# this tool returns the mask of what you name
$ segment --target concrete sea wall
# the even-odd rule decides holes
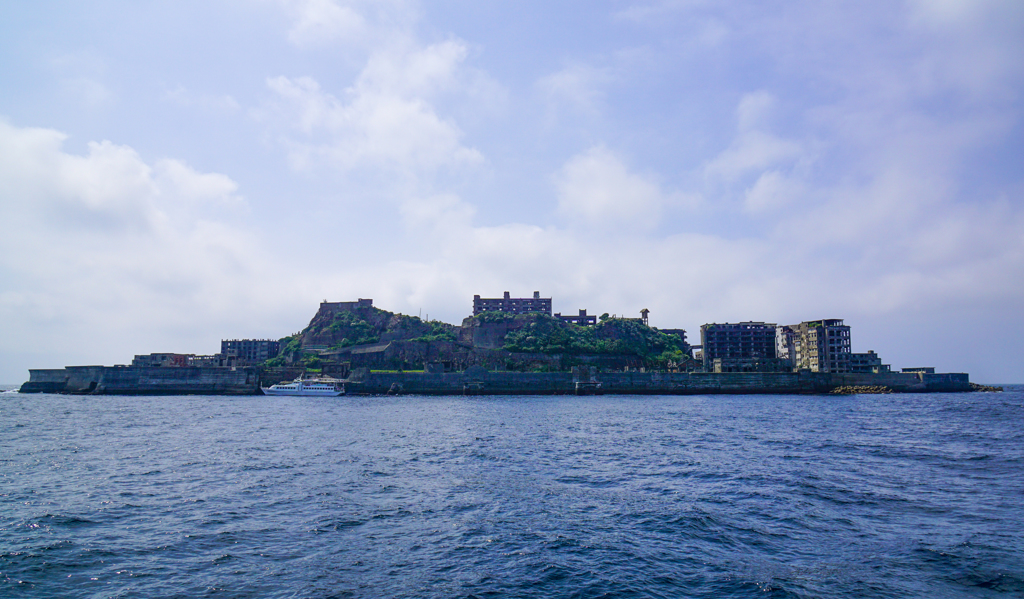
[[[958,392],[971,390],[968,375],[961,373],[944,374],[902,373],[872,374],[832,374],[803,371],[794,373],[689,373],[633,372],[538,373],[492,372],[469,368],[466,372],[441,374],[425,373],[371,372],[366,369],[356,369],[346,381],[346,392],[352,394],[485,394],[492,395],[515,394],[804,394],[827,393],[836,387],[849,386],[885,386],[897,392]]]
[[[373,372],[365,368],[355,369],[345,382],[348,394],[494,395],[599,394],[804,394],[828,393],[836,387],[883,386],[899,392],[971,391],[968,374],[887,373],[883,374],[829,374],[804,371],[793,373],[712,373],[604,372],[582,367],[573,372],[533,373],[488,371],[479,367],[472,367],[463,372],[450,373],[396,372]],[[202,394],[219,395],[243,395],[260,393],[261,374],[254,368],[230,368],[198,367],[180,368],[113,366],[77,366],[61,369],[30,370],[30,379],[20,390],[25,393],[164,395]],[[265,385],[276,383],[284,376],[292,379],[292,373],[274,371],[263,374],[274,379],[263,381]]]
[[[113,395],[174,395],[197,394],[222,395],[251,395],[259,392],[259,376],[254,368],[187,367],[183,368],[116,366],[75,366],[62,369],[30,370],[30,380],[21,386],[20,392],[26,393],[106,394]]]

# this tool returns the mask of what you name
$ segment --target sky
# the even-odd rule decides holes
[[[42,0],[0,4],[0,383],[22,383],[32,368],[129,363],[136,353],[217,353],[222,338],[281,338],[304,328],[322,302],[372,298],[379,308],[457,324],[471,313],[472,296],[553,297],[554,312],[635,315],[647,307],[653,327],[685,329],[694,344],[704,323],[754,321],[786,324],[841,317],[851,326],[854,352],[875,351],[893,368],[931,366],[985,383],[1024,383],[1024,4],[1017,0],[857,0],[815,1],[591,0],[487,2],[464,0]]]

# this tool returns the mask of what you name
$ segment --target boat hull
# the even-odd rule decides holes
[[[262,392],[266,395],[285,396],[304,396],[327,397],[334,397],[344,395],[344,390],[305,390],[285,389],[261,388]]]
[[[290,383],[281,383],[268,387],[261,387],[261,391],[266,395],[297,396],[332,397],[343,395],[345,390],[342,382],[337,380],[305,379],[299,378]]]

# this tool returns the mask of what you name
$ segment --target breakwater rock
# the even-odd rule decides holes
[[[895,392],[891,388],[881,385],[861,385],[851,386],[847,385],[834,388],[829,392],[832,394],[841,394],[845,395],[860,394],[887,394]]]
[[[976,392],[1002,392],[1004,387],[996,386],[991,386],[974,383],[972,382],[970,385],[970,390]]]

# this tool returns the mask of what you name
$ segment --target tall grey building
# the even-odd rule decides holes
[[[775,337],[779,355],[793,360],[795,369],[806,369],[816,372],[847,373],[852,371],[851,356],[851,342],[850,327],[841,319],[824,319],[804,322],[799,324],[780,326]]]
[[[725,364],[739,360],[774,360],[776,356],[776,324],[760,322],[743,322],[739,323],[714,323],[701,325],[701,339],[704,370],[713,371],[716,358]]]

